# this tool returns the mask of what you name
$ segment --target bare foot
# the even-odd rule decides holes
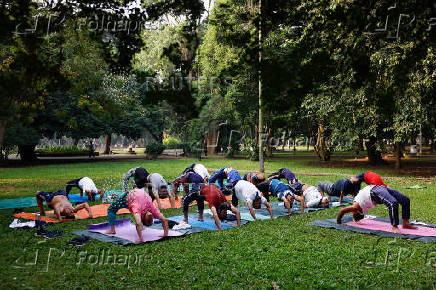
[[[205,220],[202,218],[200,219],[199,217],[198,220],[199,221],[203,222]]]
[[[144,241],[141,239],[136,239],[135,242],[136,242],[140,243]]]
[[[393,233],[401,234],[400,233],[400,232],[398,228],[399,227],[393,226],[392,229]]]
[[[405,229],[417,229],[417,227],[415,226],[413,226],[409,224],[405,225],[403,223],[402,228]]]
[[[108,234],[116,234],[115,230],[109,230],[105,233]]]

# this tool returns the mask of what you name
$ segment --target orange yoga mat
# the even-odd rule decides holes
[[[92,206],[90,206],[93,214],[93,218],[103,217],[107,217],[107,210],[110,204],[101,204]],[[46,211],[46,216],[41,216],[41,220],[47,222],[58,223],[59,221],[54,213],[53,209],[52,211]],[[86,209],[82,209],[75,214],[75,220],[68,219],[64,219],[63,222],[72,221],[79,219],[86,219],[90,217]],[[14,217],[26,219],[31,220],[36,220],[37,213],[19,213],[14,215]],[[162,199],[161,200],[162,209],[166,209],[171,208],[171,204],[168,198]],[[181,201],[181,196],[179,199],[175,201],[175,208],[182,208]],[[120,209],[116,214],[125,214],[129,213],[129,209]],[[226,200],[231,200],[232,196],[226,196]],[[193,202],[190,206],[197,204]],[[154,202],[157,208],[157,201]]]
[[[107,210],[110,204],[102,204],[98,205],[90,206],[93,214],[93,218],[103,217],[107,217]],[[41,216],[41,220],[48,222],[58,223],[59,221],[53,211],[46,211],[46,217]],[[90,217],[86,209],[82,209],[75,214],[75,219],[73,220],[69,219],[65,219],[62,221],[73,221],[79,219],[86,219]],[[37,213],[19,213],[14,215],[14,217],[32,220],[36,220]],[[116,214],[125,214],[129,213],[129,209],[120,209]]]

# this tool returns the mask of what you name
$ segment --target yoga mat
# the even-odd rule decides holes
[[[204,228],[202,229],[209,230],[216,230],[218,229],[212,216],[206,216],[204,213],[203,216],[204,221],[198,221],[198,214],[192,214],[188,215],[188,223],[193,227]],[[221,221],[221,228],[224,230],[232,228],[232,226],[230,223]],[[168,219],[176,222],[180,222],[183,218],[183,216],[172,216],[174,217],[169,217]]]
[[[37,206],[36,198],[34,197],[25,197],[25,198],[5,199],[0,201],[0,210],[3,209],[26,208],[29,207],[33,207]]]
[[[108,204],[99,204],[101,205],[90,206],[93,214],[93,218],[103,217],[107,217],[107,210],[110,205]],[[41,220],[48,222],[58,223],[59,221],[55,215],[53,210],[49,211],[46,211],[46,217],[41,216]],[[67,219],[62,221],[73,221],[76,219],[86,219],[90,217],[86,209],[80,209],[75,215],[75,219]],[[32,220],[36,220],[36,216],[39,212],[35,213],[22,213],[14,214],[14,217]],[[120,209],[116,214],[125,214],[130,213],[128,209]]]
[[[344,230],[367,234],[370,234],[384,237],[399,238],[409,239],[424,242],[436,242],[436,236],[421,235],[421,233],[429,234],[436,231],[436,225],[420,223],[411,221],[411,224],[421,227],[419,231],[415,230],[408,230],[403,229],[399,225],[400,234],[392,233],[389,219],[383,217],[365,216],[364,220],[358,222],[363,226],[356,226],[357,224],[352,221],[352,215],[347,215],[343,217],[343,224],[337,224],[336,219],[318,220],[309,223],[308,225],[328,228],[332,228],[340,230]],[[386,224],[390,228],[386,232]],[[415,232],[410,235],[411,231]],[[382,225],[379,223],[385,223]],[[373,228],[377,226],[377,229]]]
[[[143,242],[134,242],[138,237],[135,224],[131,223],[130,218],[123,219],[117,220],[115,226],[116,234],[112,235],[105,234],[110,229],[110,225],[107,223],[94,224],[88,226],[88,230],[91,232],[102,234],[102,235],[111,237],[115,237],[129,241],[134,244],[138,244],[146,242],[150,242],[159,240],[163,238],[163,229],[156,229],[147,227],[143,227],[142,233],[143,235]],[[181,236],[184,234],[176,231],[169,230],[168,236],[171,237]]]
[[[85,193],[82,198],[81,196],[80,198],[80,194],[69,194],[68,197],[69,201],[72,202],[88,202],[89,199],[87,195]],[[100,194],[98,194],[95,196],[95,200],[99,200],[100,198]]]
[[[34,197],[24,197],[26,198],[5,199],[0,201],[0,210],[3,209],[26,208],[31,207],[36,207],[37,205],[36,198]],[[87,202],[88,200],[88,196],[86,196],[80,197],[80,194],[69,194],[69,201],[72,202]],[[98,195],[96,195],[96,200],[97,200],[101,197]]]
[[[369,219],[364,219],[356,223],[356,222],[352,221],[348,222],[343,225],[350,226],[371,230],[388,232],[392,233],[392,227],[390,223]],[[436,228],[427,227],[423,226],[418,226],[417,225],[418,229],[403,229],[400,225],[399,227],[400,233],[407,235],[414,235],[432,237],[436,237]]]

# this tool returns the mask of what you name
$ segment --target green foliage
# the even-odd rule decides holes
[[[84,153],[88,153],[90,149],[86,148],[78,148],[78,146],[74,145],[70,146],[49,146],[42,148],[36,149],[35,151],[36,153],[51,154],[65,154]]]
[[[156,159],[166,148],[166,146],[160,143],[152,141],[147,145],[146,146],[145,152],[149,158],[154,159]]]
[[[176,149],[180,148],[181,143],[179,139],[172,137],[168,137],[163,140],[163,145],[167,147],[165,148],[172,149]]]

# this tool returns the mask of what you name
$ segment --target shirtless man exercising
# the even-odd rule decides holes
[[[75,213],[80,210],[84,208],[88,211],[90,219],[93,215],[91,209],[86,202],[79,205],[75,207],[70,203],[64,190],[60,190],[54,193],[51,192],[37,191],[36,196],[37,203],[40,210],[40,214],[45,217],[45,212],[43,202],[45,201],[48,207],[52,208],[59,221],[63,221],[62,216],[69,218],[73,218]]]

